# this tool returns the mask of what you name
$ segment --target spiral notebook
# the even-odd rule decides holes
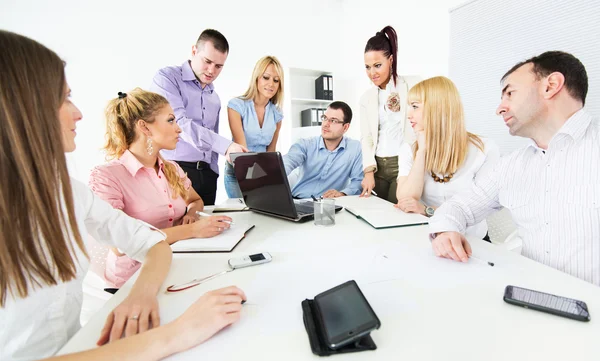
[[[230,228],[222,232],[221,234],[211,238],[193,238],[179,241],[171,245],[172,251],[175,253],[191,253],[214,252],[231,252],[245,237],[250,230],[254,228],[254,225],[246,223],[241,224],[233,223]]]

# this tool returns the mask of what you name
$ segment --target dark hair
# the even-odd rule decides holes
[[[212,29],[205,29],[200,35],[197,41],[197,45],[199,48],[201,42],[210,41],[213,45],[215,49],[223,53],[229,53],[229,45],[227,40],[223,34],[216,30]]]
[[[533,72],[537,79],[547,76],[554,72],[559,72],[565,77],[565,85],[570,95],[579,100],[580,100],[584,106],[588,90],[588,78],[586,70],[583,64],[572,54],[560,51],[548,51],[517,64],[510,69],[501,79],[502,82],[512,73],[522,66],[530,63],[533,64]]]
[[[335,110],[340,110],[343,112],[344,116],[344,123],[350,123],[352,119],[352,111],[349,105],[344,102],[340,101],[335,101],[330,104],[329,105],[328,107]]]
[[[372,51],[383,51],[384,56],[388,57],[391,55],[393,56],[392,63],[392,79],[396,85],[397,73],[397,55],[398,45],[397,36],[396,32],[394,28],[390,26],[386,26],[374,36],[369,39],[365,47],[365,53]]]
[[[4,307],[8,295],[18,298],[26,298],[33,289],[75,279],[77,275],[77,266],[80,262],[76,253],[78,247],[87,258],[87,253],[76,220],[73,192],[65,158],[59,111],[65,99],[65,80],[64,63],[56,53],[36,41],[14,33],[0,30],[0,153],[0,172],[5,180],[0,188],[0,277],[0,309]]]

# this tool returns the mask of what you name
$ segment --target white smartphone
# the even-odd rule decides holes
[[[231,268],[236,269],[256,265],[271,262],[272,258],[270,254],[266,252],[260,253],[251,255],[241,258],[237,258],[229,259],[228,263]]]

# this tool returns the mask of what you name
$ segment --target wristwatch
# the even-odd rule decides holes
[[[431,217],[433,216],[435,212],[434,208],[429,206],[425,205],[425,214],[427,217]]]

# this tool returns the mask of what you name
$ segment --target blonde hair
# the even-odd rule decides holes
[[[277,92],[270,101],[280,110],[282,109],[284,97],[284,76],[283,69],[278,59],[273,56],[266,56],[260,59],[259,59],[254,68],[248,89],[246,91],[240,98],[245,100],[254,99],[258,94],[258,79],[263,75],[270,64],[273,64],[278,74],[279,80],[279,87]]]
[[[0,188],[0,307],[5,307],[8,294],[16,298],[26,298],[33,289],[47,285],[57,285],[59,281],[66,282],[76,278],[77,266],[76,246],[87,258],[87,253],[78,227],[74,209],[73,196],[63,145],[59,110],[65,99],[66,84],[63,61],[51,50],[31,39],[14,33],[0,30],[0,110],[0,172],[5,180]]]
[[[445,175],[455,173],[465,160],[470,142],[482,151],[484,150],[484,144],[480,137],[466,131],[463,108],[459,93],[454,83],[446,77],[439,76],[422,81],[411,88],[408,94],[408,103],[419,102],[422,107],[426,146],[425,165],[426,170]],[[415,157],[419,145],[415,141],[414,152]]]
[[[137,121],[142,119],[147,123],[152,124],[155,120],[156,113],[165,106],[169,104],[166,98],[158,94],[144,90],[140,88],[136,88],[124,96],[117,98],[111,100],[108,105],[105,111],[107,131],[106,136],[106,143],[104,147],[107,160],[119,158],[139,136],[136,132],[136,125]],[[183,181],[180,176],[176,166],[170,162],[164,160],[159,153],[158,157],[163,161],[164,165],[163,171],[168,183],[173,191],[172,197],[175,199],[179,196],[185,197],[186,193]]]

